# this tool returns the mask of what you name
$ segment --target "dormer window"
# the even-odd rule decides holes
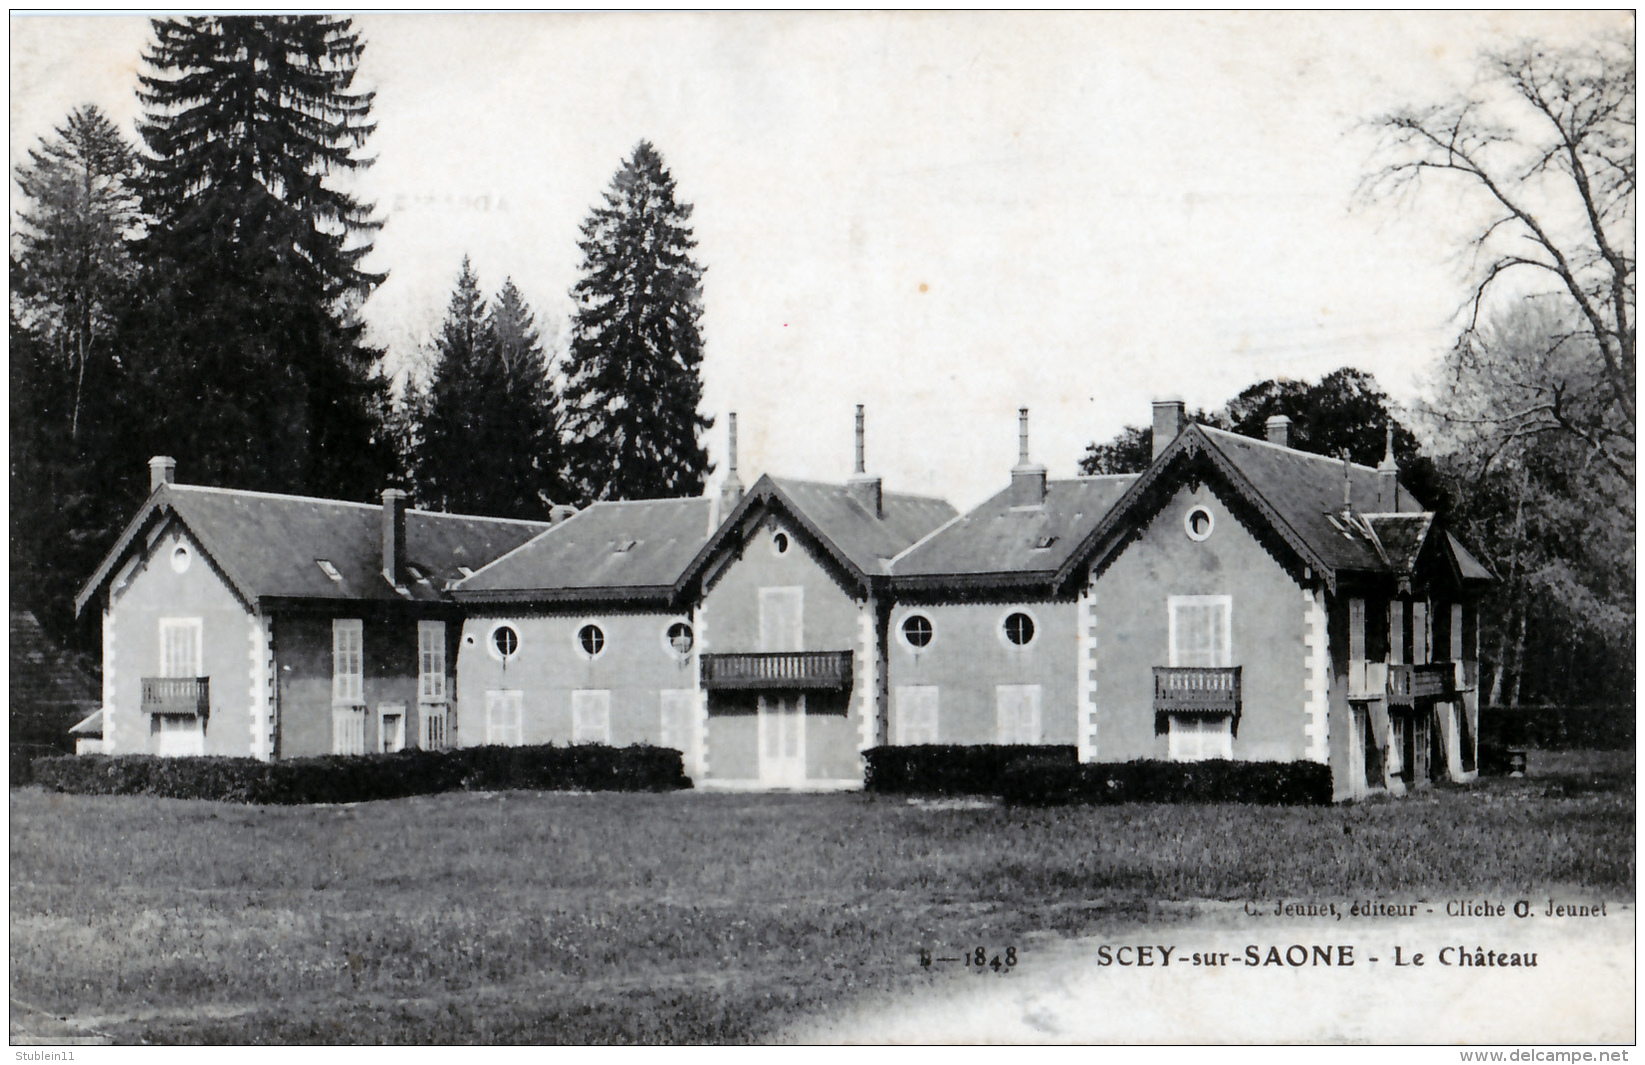
[[[1054,535],[1045,535],[1037,538],[1033,545],[1036,550],[1048,549],[1055,543],[1058,537]]]
[[[329,579],[335,582],[342,583],[343,577],[331,561],[326,559],[316,559],[316,564]]]
[[[628,540],[624,541],[617,541],[613,549],[615,553],[628,553],[637,545],[637,541],[633,540]]]

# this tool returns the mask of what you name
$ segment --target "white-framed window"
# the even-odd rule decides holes
[[[406,709],[404,705],[382,704],[378,710],[379,725],[377,750],[381,753],[391,753],[403,750],[406,744]]]
[[[486,647],[488,654],[496,660],[506,663],[510,661],[519,653],[520,641],[517,629],[509,623],[500,622],[493,625],[487,634]]]
[[[1214,529],[1214,517],[1211,511],[1205,505],[1196,505],[1188,510],[1184,518],[1184,528],[1189,538],[1197,542],[1205,541],[1211,534]]]
[[[694,747],[695,689],[662,689],[660,693],[660,719],[659,746],[678,750],[689,758]]]
[[[1169,614],[1168,634],[1169,642],[1169,667],[1228,667],[1232,665],[1231,644],[1231,597],[1224,595],[1206,596],[1170,596],[1168,600]]]
[[[446,695],[446,638],[445,623],[441,621],[418,621],[419,677],[418,696],[420,701],[431,702],[445,701]]]
[[[332,700],[335,705],[354,705],[363,702],[363,622],[359,619],[333,619],[333,683]]]
[[[609,643],[606,632],[601,625],[591,622],[587,622],[577,627],[574,636],[574,644],[579,654],[588,659],[592,660],[600,656],[606,649]]]
[[[762,587],[758,590],[760,651],[765,652],[795,652],[803,650],[803,586],[785,586],[781,587]]]
[[[1232,759],[1231,718],[1227,715],[1173,715],[1169,717],[1168,754],[1171,761],[1195,761],[1211,759]]]
[[[996,687],[997,742],[1001,744],[1040,744],[1040,717],[1041,685],[1000,685]]]
[[[664,627],[662,644],[665,651],[673,657],[684,659],[689,655],[694,645],[694,631],[689,621],[683,619],[670,622]]]
[[[442,750],[448,746],[447,712],[445,704],[429,704],[419,705],[420,729],[420,748],[426,750]]]
[[[170,564],[173,571],[179,574],[185,573],[191,565],[192,555],[188,547],[180,543],[173,550],[170,557]]]
[[[198,677],[203,675],[202,648],[203,620],[197,617],[188,618],[164,617],[159,620],[160,677]]]
[[[523,744],[522,706],[523,702],[523,692],[519,690],[486,690],[486,743],[490,745],[519,746]]]
[[[1039,620],[1032,612],[1017,606],[1005,612],[1000,618],[996,630],[996,635],[1009,650],[1020,650],[1027,647],[1034,642],[1040,631]]]
[[[332,713],[333,727],[333,738],[332,753],[339,755],[361,755],[366,753],[365,738],[366,708],[362,706],[334,706]]]
[[[610,745],[610,690],[581,689],[572,691],[572,743],[577,744],[593,743]]]
[[[1449,639],[1450,660],[1455,662],[1464,660],[1463,625],[1463,603],[1451,603],[1450,608],[1450,624]]]
[[[896,744],[905,746],[912,745],[935,744],[939,742],[938,718],[939,688],[933,685],[897,686],[895,706],[897,725]]]
[[[897,627],[898,634],[905,648],[912,652],[919,652],[929,647],[935,639],[935,628],[930,616],[921,612],[911,612],[902,618]]]

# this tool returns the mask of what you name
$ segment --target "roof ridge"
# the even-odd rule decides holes
[[[1286,445],[1280,445],[1262,438],[1248,436],[1244,434],[1207,425],[1196,423],[1204,431],[1277,450],[1309,459],[1332,463],[1339,466],[1342,461],[1340,457],[1335,458],[1317,453],[1306,451]],[[1349,462],[1352,467],[1371,473],[1378,473],[1377,467],[1354,462]]]
[[[1047,483],[1070,483],[1112,479],[1135,478],[1141,476],[1141,471],[1132,473],[1078,475],[1068,478],[1050,478]]]
[[[803,478],[781,477],[766,474],[774,483],[800,485],[837,490],[846,494],[849,490],[849,484],[845,482],[822,481]],[[952,503],[942,496],[922,494],[904,491],[886,491],[882,489],[881,500],[893,498],[939,503],[951,507]]]
[[[314,497],[291,494],[170,482],[165,487],[171,490],[219,494],[251,496],[259,498],[381,510],[382,503],[368,503],[324,497]],[[455,513],[408,507],[407,512],[440,518],[505,523],[519,525],[547,525],[552,524],[547,520],[511,518],[487,515]]]
[[[579,515],[587,513],[596,507],[611,507],[637,505],[696,503],[708,504],[713,501],[707,497],[699,496],[690,497],[663,497],[651,499],[627,500],[595,500],[577,512]]]

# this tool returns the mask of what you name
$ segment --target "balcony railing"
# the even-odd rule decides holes
[[[1154,707],[1156,713],[1216,713],[1239,714],[1241,699],[1241,667],[1154,667],[1155,696]]]
[[[824,690],[847,690],[851,687],[853,655],[850,651],[835,652],[799,652],[703,654],[701,659],[702,684],[705,689],[782,690],[801,689]]]
[[[206,715],[209,711],[209,677],[143,677],[141,681],[141,712],[152,714],[193,714]]]
[[[1420,665],[1404,664],[1389,664],[1387,687],[1389,706],[1414,706],[1418,700],[1433,699],[1445,700],[1457,695],[1456,664],[1449,662],[1438,662]]]

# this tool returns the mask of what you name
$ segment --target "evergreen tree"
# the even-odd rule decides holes
[[[420,417],[417,427],[406,430],[413,438],[415,490],[422,504],[449,511],[523,518],[544,518],[555,499],[564,499],[555,397],[531,309],[511,281],[505,284],[493,307],[488,307],[466,256],[436,343],[436,357],[426,389],[410,388],[402,406]]]
[[[350,89],[363,46],[347,19],[306,15],[198,17],[154,21],[155,42],[144,57],[152,72],[142,75],[143,205],[155,222],[143,250],[148,269],[141,311],[130,324],[141,349],[149,448],[185,458],[193,478],[242,486],[359,498],[374,497],[393,463],[375,414],[383,408],[383,381],[371,373],[378,353],[362,343],[357,303],[383,277],[361,270],[376,223],[370,210],[332,180],[369,165],[357,152],[373,128],[368,118],[373,95]]]
[[[582,227],[583,277],[572,290],[577,308],[566,376],[565,401],[574,480],[584,499],[630,499],[696,495],[711,469],[697,435],[714,424],[696,412],[701,395],[701,268],[689,255],[696,244],[688,224],[693,207],[675,202],[675,183],[652,144],[642,141],[616,174],[601,206],[594,209]]]

